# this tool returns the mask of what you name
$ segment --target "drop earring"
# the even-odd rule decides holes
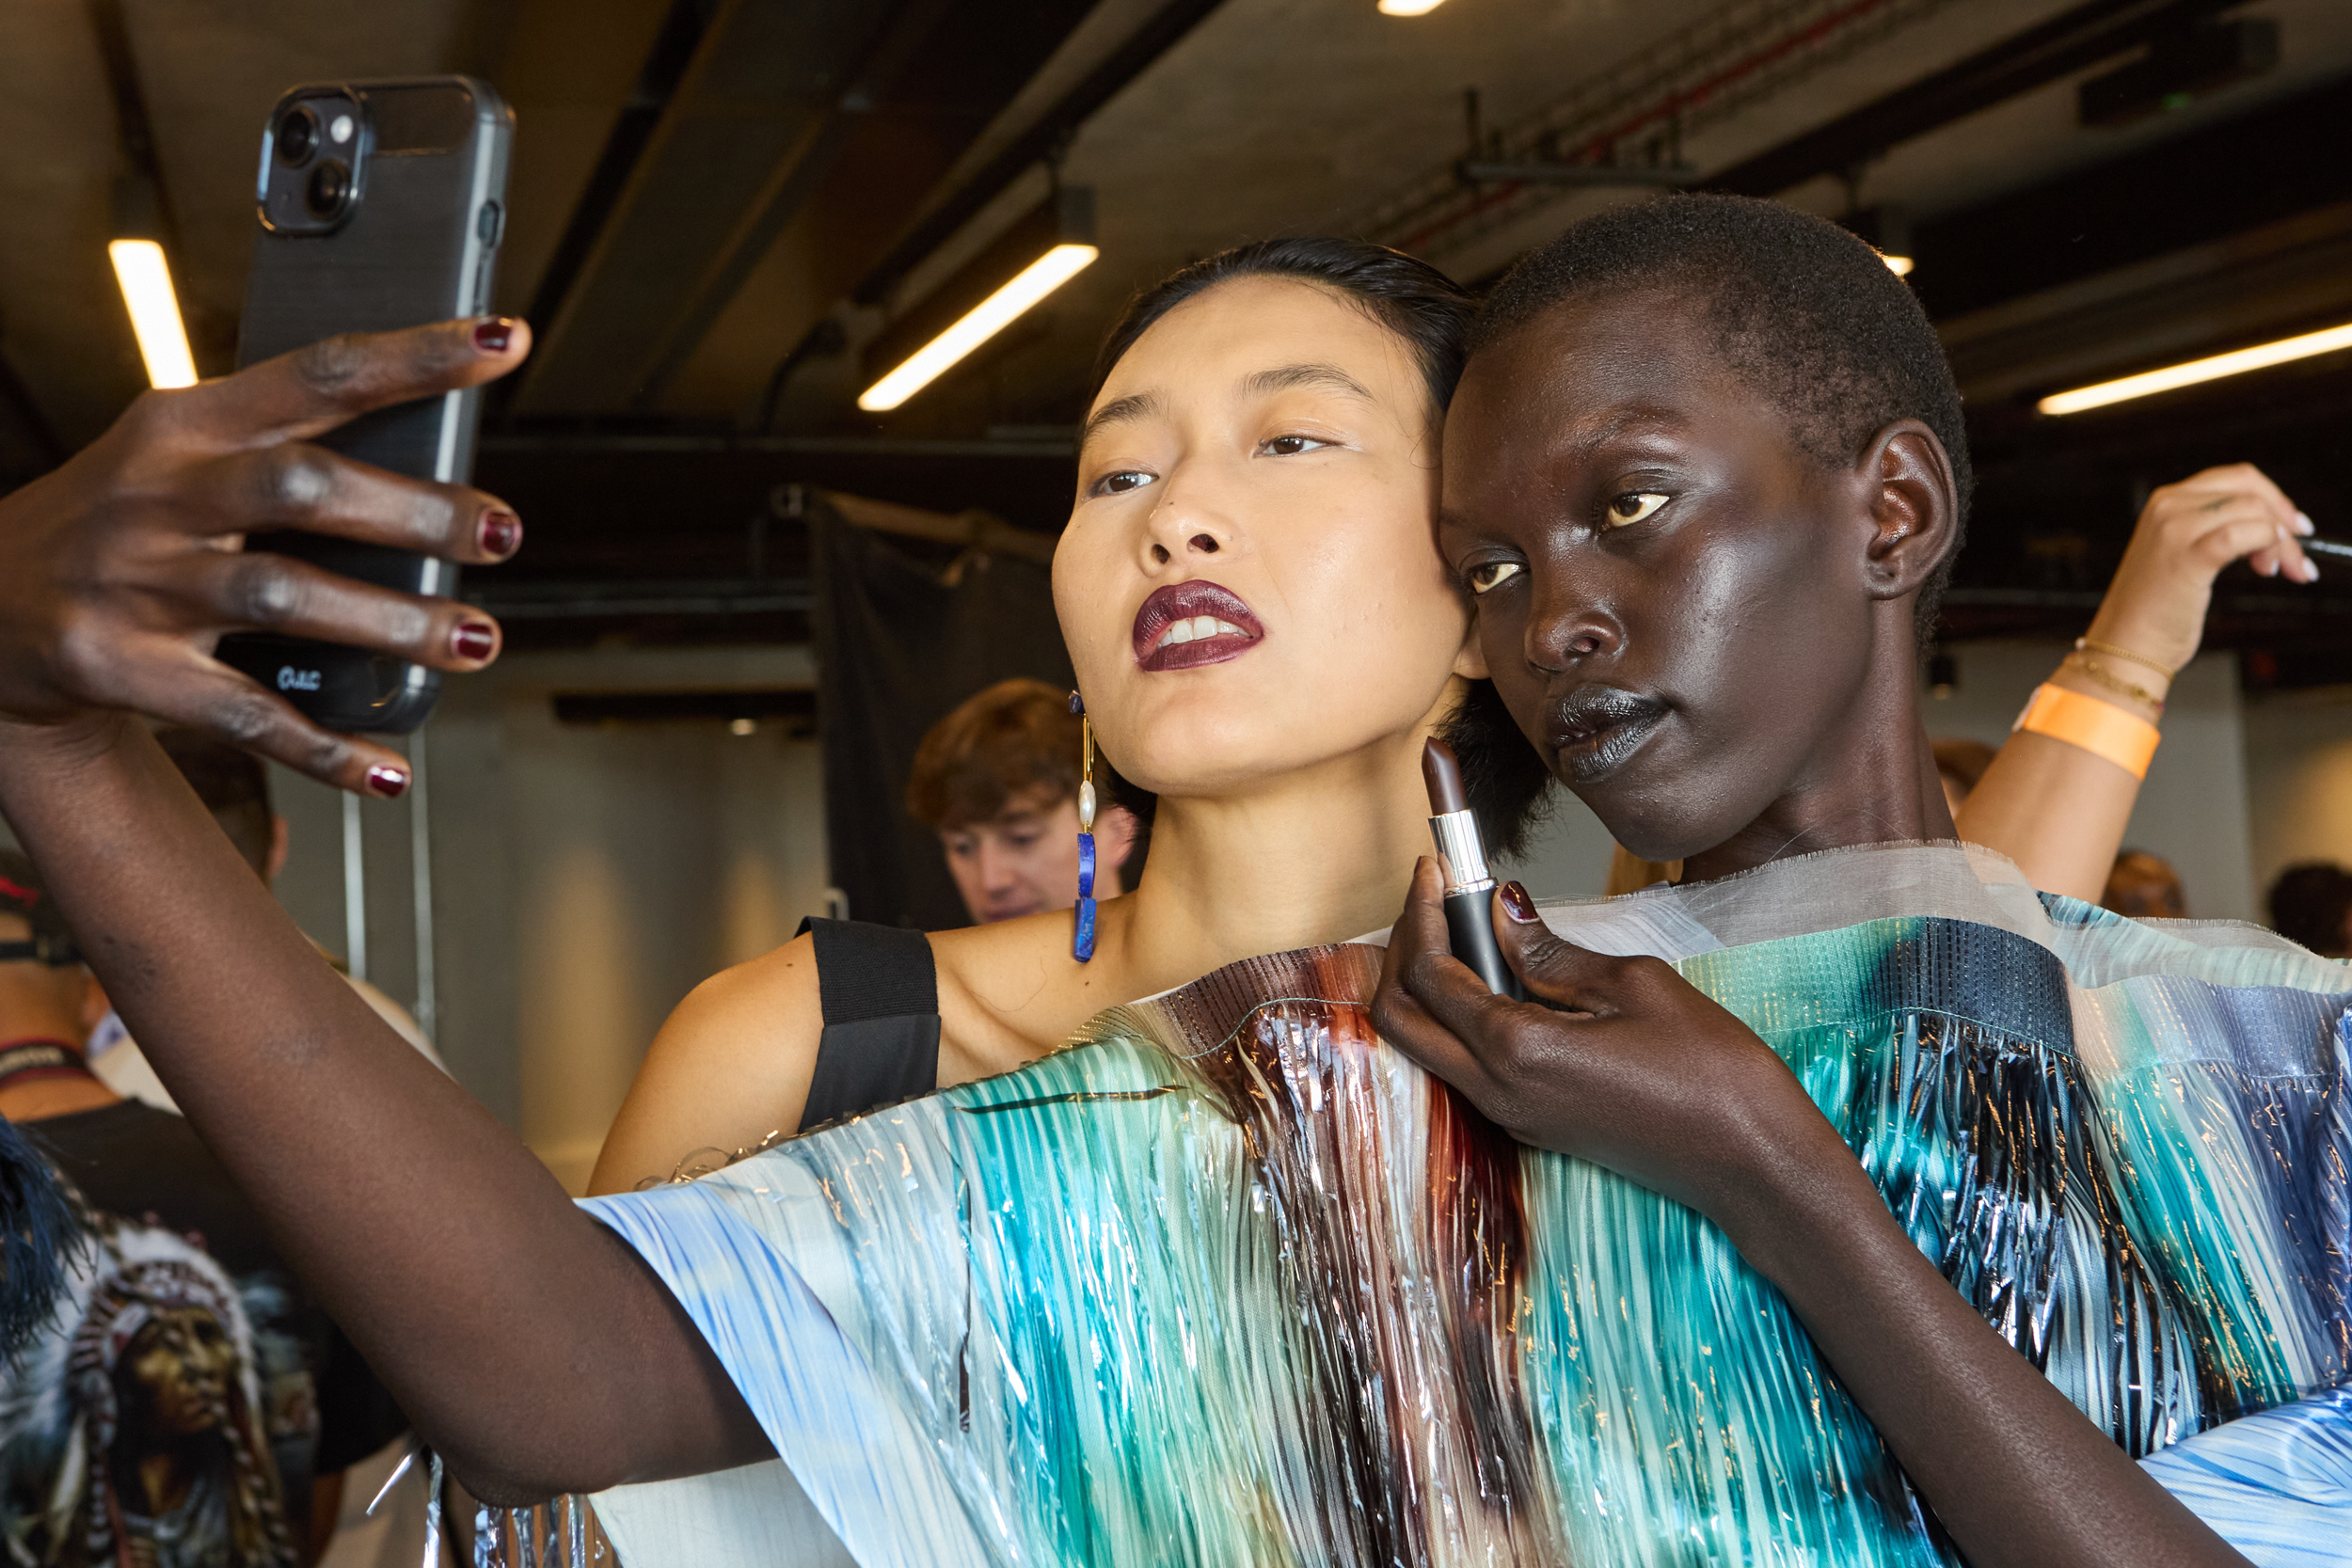
[[[1097,860],[1093,828],[1096,812],[1096,795],[1092,776],[1093,747],[1090,723],[1079,690],[1072,690],[1069,701],[1070,713],[1081,719],[1081,780],[1077,795],[1079,863],[1078,894],[1073,945],[1073,957],[1081,963],[1090,961],[1095,947],[1096,906],[1093,895]]]

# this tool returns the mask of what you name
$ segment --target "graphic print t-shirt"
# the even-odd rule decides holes
[[[275,1568],[294,1563],[308,1530],[312,1478],[335,1473],[381,1448],[407,1424],[357,1353],[300,1288],[266,1241],[259,1218],[182,1117],[132,1101],[24,1125],[94,1212],[93,1236],[51,1325],[0,1373],[0,1520],[10,1562],[59,1568]]]

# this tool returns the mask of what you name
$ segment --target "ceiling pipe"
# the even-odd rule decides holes
[[[1223,0],[1168,0],[1124,42],[993,159],[923,217],[860,281],[850,296],[854,304],[868,307],[883,305],[901,279],[1033,166],[1056,159],[1078,128],[1216,8]]]
[[[2230,9],[2246,0],[2090,0],[1750,159],[1720,171],[1704,182],[1708,189],[1767,198],[1822,174],[1838,174],[1894,147],[2153,40],[2158,36]]]

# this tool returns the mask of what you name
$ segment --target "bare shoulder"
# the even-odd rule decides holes
[[[772,1132],[798,1128],[809,1090],[823,1026],[815,955],[810,938],[802,936],[771,952],[705,980],[678,1005],[657,1036],[606,1140],[589,1189],[593,1194],[630,1190],[647,1178],[668,1177],[688,1155],[704,1148],[733,1149],[754,1146]]]
[[[1127,998],[1118,993],[1120,977],[1109,964],[1078,965],[1071,956],[1072,913],[1062,911],[932,934],[930,939],[937,969],[942,1025],[941,1081],[944,1085],[1009,1070],[1061,1046],[1092,1016]]]

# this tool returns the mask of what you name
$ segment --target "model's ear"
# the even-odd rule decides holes
[[[1867,508],[1869,528],[1865,564],[1866,579],[1874,597],[1895,600],[1917,593],[1955,546],[1960,521],[1957,489],[1948,455],[1931,429],[1916,420],[1903,420],[1888,425],[1874,436],[1854,472]]]
[[[1115,874],[1122,872],[1139,833],[1140,819],[1123,806],[1105,806],[1098,812],[1094,832],[1097,840],[1098,879],[1105,869]],[[1122,877],[1120,883],[1121,891],[1132,891],[1132,879]]]
[[[1480,635],[1478,618],[1474,610],[1469,622],[1464,641],[1452,666],[1452,673],[1467,680],[1490,679],[1490,673]]]

